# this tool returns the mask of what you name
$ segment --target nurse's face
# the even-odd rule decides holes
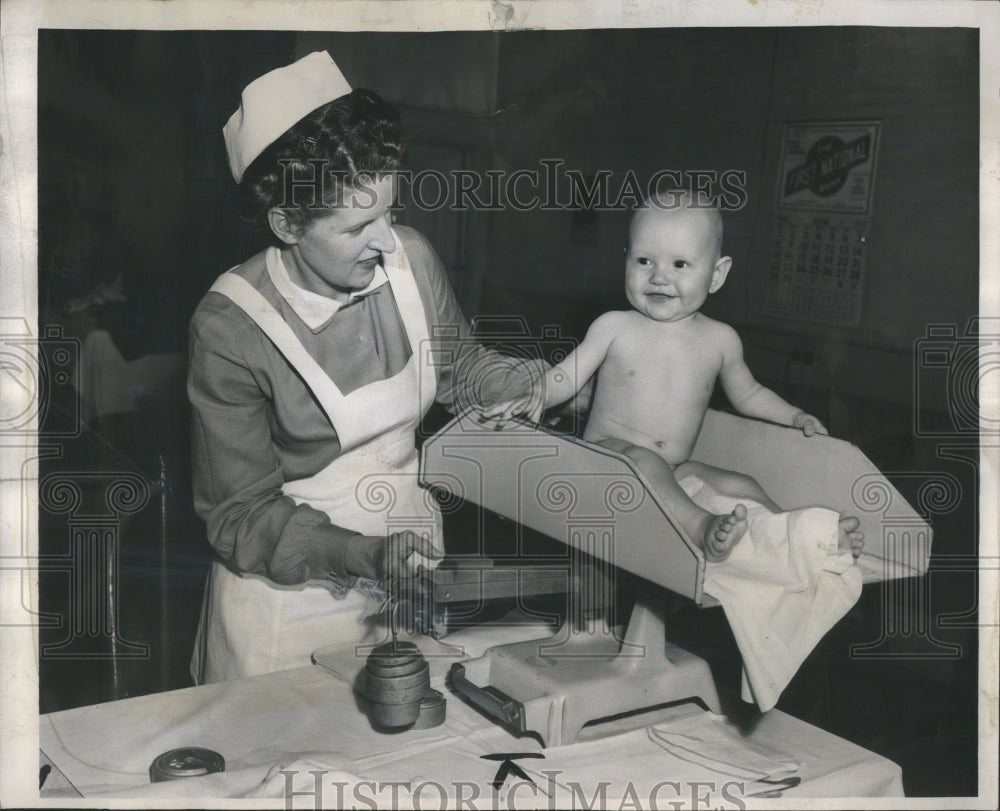
[[[373,180],[356,189],[347,188],[342,191],[343,203],[332,210],[330,214],[311,221],[298,233],[279,235],[286,244],[282,251],[282,257],[292,282],[311,292],[343,302],[347,301],[352,292],[364,289],[371,281],[383,253],[391,253],[396,246],[391,230],[392,216],[390,210],[394,197],[394,177],[386,176],[379,180]]]

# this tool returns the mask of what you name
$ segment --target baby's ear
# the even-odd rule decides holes
[[[728,256],[723,256],[717,261],[713,270],[709,291],[711,293],[718,291],[724,284],[732,264],[732,259]]]

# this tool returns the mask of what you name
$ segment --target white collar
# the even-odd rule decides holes
[[[347,302],[343,302],[311,292],[293,283],[283,262],[279,248],[271,245],[266,251],[266,265],[269,276],[279,293],[308,327],[314,331],[325,325],[338,311],[360,297],[367,295],[388,282],[388,277],[381,264],[376,266],[374,275],[370,283],[362,290],[352,292]]]

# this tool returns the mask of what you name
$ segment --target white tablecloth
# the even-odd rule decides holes
[[[40,722],[40,749],[86,798],[174,798],[211,805],[213,798],[269,798],[285,804],[288,791],[300,792],[292,798],[294,807],[349,807],[474,806],[483,808],[620,806],[622,798],[667,809],[676,801],[714,808],[738,808],[743,797],[775,790],[773,786],[741,779],[670,754],[648,730],[692,732],[713,718],[692,703],[669,707],[650,715],[587,728],[576,744],[545,749],[531,736],[515,736],[449,692],[446,724],[429,730],[410,730],[388,734],[376,732],[361,709],[363,703],[345,680],[319,665],[43,715]],[[890,761],[774,709],[762,717],[747,738],[747,745],[791,756],[801,764],[793,775],[801,782],[782,791],[783,798],[903,796],[900,767]],[[226,761],[226,772],[151,785],[147,768],[159,753],[190,745],[221,752]],[[544,757],[515,760],[531,781],[510,774],[498,792],[491,786],[502,763],[481,756],[507,752],[540,754]],[[431,667],[439,686],[442,666]]]

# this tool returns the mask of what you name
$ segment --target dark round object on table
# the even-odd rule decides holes
[[[381,644],[372,650],[367,660],[364,676],[365,694],[372,702],[372,717],[375,722],[386,727],[410,726],[419,718],[421,701],[430,688],[428,664],[414,643],[407,642]]]
[[[157,756],[149,767],[150,780],[154,783],[183,778],[201,776],[225,770],[225,762],[222,755],[212,750],[196,747],[185,747],[168,751]]]
[[[446,717],[446,700],[440,691],[429,689],[420,701],[418,718],[412,725],[411,729],[429,729],[442,724]]]

